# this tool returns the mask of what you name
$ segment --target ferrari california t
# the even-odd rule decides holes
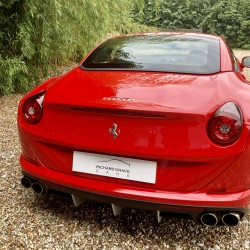
[[[63,75],[57,76],[41,84],[22,98],[18,111],[18,128],[22,151],[20,159],[21,170],[23,175],[21,182],[24,187],[33,189],[37,193],[43,194],[51,192],[70,194],[76,207],[88,199],[111,204],[115,216],[125,207],[155,211],[158,222],[164,217],[191,219],[206,226],[224,225],[235,226],[250,212],[250,140],[249,136],[250,124],[250,86],[242,72],[244,67],[250,67],[250,57],[245,57],[240,63],[224,39],[217,36],[198,33],[176,32],[159,32],[127,35],[112,37],[94,48],[77,67]]]

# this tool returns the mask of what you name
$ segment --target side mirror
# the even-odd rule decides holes
[[[248,57],[244,57],[242,60],[241,64],[243,67],[250,68],[250,56],[246,56]]]

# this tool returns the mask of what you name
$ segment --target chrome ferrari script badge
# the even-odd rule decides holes
[[[112,133],[112,138],[115,140],[120,134],[120,130],[117,130],[117,124],[114,123],[110,129],[107,131],[110,133]]]
[[[129,98],[115,97],[103,97],[102,100],[110,101],[114,101],[129,102],[133,102],[136,100]]]

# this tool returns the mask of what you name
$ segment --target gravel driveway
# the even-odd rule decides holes
[[[17,105],[22,95],[17,94],[6,97],[0,97],[0,180],[0,249],[42,249],[112,249],[179,249],[212,249],[216,250],[223,249],[250,249],[250,236],[249,232],[250,218],[248,217],[235,228],[222,227],[208,228],[196,225],[191,221],[168,219],[164,218],[161,223],[157,223],[156,212],[143,211],[130,209],[123,209],[117,217],[114,216],[110,205],[89,201],[76,208],[70,198],[52,195],[44,196],[33,193],[31,189],[22,188],[20,182],[21,175],[19,167],[19,161],[20,149],[16,126]],[[244,55],[250,55],[250,51],[235,51],[236,56],[240,59]],[[250,80],[250,72],[245,72],[248,76]]]

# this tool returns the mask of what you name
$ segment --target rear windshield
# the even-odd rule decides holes
[[[165,35],[151,35],[129,36],[113,38],[106,41],[96,48],[85,60],[80,67],[86,70],[129,70],[152,71],[173,72],[199,74],[212,74],[220,71],[220,63],[219,40],[218,38],[212,38],[190,35],[169,35],[163,34]]]

